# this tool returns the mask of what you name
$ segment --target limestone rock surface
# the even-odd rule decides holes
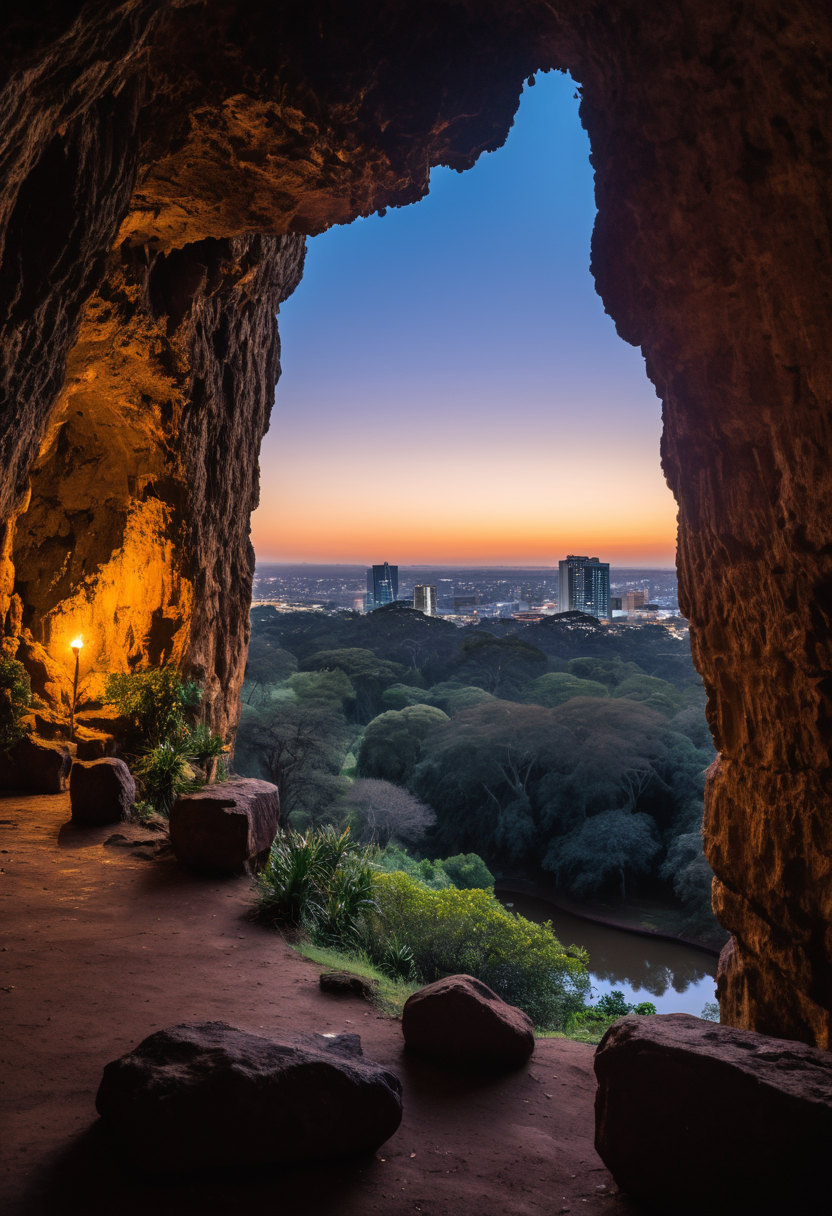
[[[178,1025],[152,1034],[130,1052],[106,1066],[96,1099],[97,1110],[116,1130],[128,1151],[146,1168],[159,1172],[232,1168],[345,1156],[374,1151],[396,1131],[402,1118],[401,1086],[395,1074],[363,1058],[358,1034],[310,1035],[289,1040],[272,1040],[216,1021]]]
[[[195,870],[232,872],[265,861],[279,826],[279,798],[277,788],[268,782],[252,779],[238,779],[207,786],[194,793],[179,795],[171,811],[169,828],[171,844],[179,861]]]
[[[829,1145],[832,1140],[832,1054],[806,1045],[707,1022],[683,1013],[620,1018],[607,1032],[596,1051],[596,1148],[621,1188],[651,1211],[682,1216],[760,1216],[764,1213],[812,1211],[828,1188]]]
[[[69,784],[72,820],[77,823],[98,824],[122,821],[128,818],[133,804],[136,800],[136,786],[127,764],[121,759],[107,757],[86,762],[77,760],[72,765]]]
[[[525,1063],[534,1051],[534,1030],[532,1022],[524,1012],[508,1004],[482,982],[467,975],[456,975],[430,983],[410,996],[405,1004],[402,1017],[402,1030],[405,1042],[410,1049],[440,1062],[487,1070],[518,1067]]]

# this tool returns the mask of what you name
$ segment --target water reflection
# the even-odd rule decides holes
[[[594,998],[602,993],[615,989],[623,991],[627,1000],[633,1003],[651,1000],[660,1012],[685,1012],[700,1015],[705,1003],[713,1001],[717,958],[681,943],[631,934],[593,923],[560,911],[544,901],[527,896],[505,894],[504,902],[512,905],[512,910],[539,924],[551,920],[555,932],[563,943],[581,945],[588,951]]]

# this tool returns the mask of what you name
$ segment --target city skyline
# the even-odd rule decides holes
[[[505,146],[462,175],[443,168],[432,171],[430,193],[422,202],[329,231],[309,241],[304,282],[280,310],[283,376],[261,458],[261,506],[251,523],[258,561],[366,562],[379,552],[395,553],[400,563],[544,565],[566,552],[603,552],[616,565],[673,565],[676,508],[659,467],[660,404],[645,374],[642,355],[618,338],[588,273],[594,204],[588,140],[578,121],[574,82],[551,72],[525,91],[516,123]]]

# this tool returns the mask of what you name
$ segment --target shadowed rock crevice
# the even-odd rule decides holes
[[[232,730],[245,653],[251,566],[247,516],[256,499],[256,461],[278,370],[274,311],[299,277],[303,235],[423,196],[432,164],[464,169],[506,138],[525,78],[539,69],[568,69],[581,86],[581,117],[591,139],[598,211],[591,252],[594,279],[623,339],[641,346],[664,409],[663,467],[678,501],[680,592],[722,762],[708,789],[705,849],[717,876],[716,911],[737,940],[721,986],[724,1019],[828,1045],[832,1023],[832,806],[830,802],[832,514],[829,327],[832,31],[823,7],[806,0],[728,7],[716,0],[685,0],[658,13],[646,0],[486,2],[378,0],[348,7],[333,0],[192,4],[185,0],[125,0],[51,10],[39,25],[14,4],[5,46],[2,141],[0,383],[8,404],[0,422],[0,608],[7,650],[41,672],[46,699],[66,697],[68,633],[78,622],[91,630],[85,659],[95,670],[171,659],[205,682],[209,721]]]

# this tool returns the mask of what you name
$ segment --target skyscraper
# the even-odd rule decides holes
[[[368,610],[394,602],[397,598],[398,592],[398,566],[384,562],[383,564],[375,565],[367,569],[367,606]]]
[[[413,607],[426,615],[433,616],[437,614],[437,590],[435,586],[431,585],[414,585]]]
[[[580,611],[599,618],[609,618],[609,564],[600,562],[597,557],[568,555],[566,559],[559,562],[559,612]]]

